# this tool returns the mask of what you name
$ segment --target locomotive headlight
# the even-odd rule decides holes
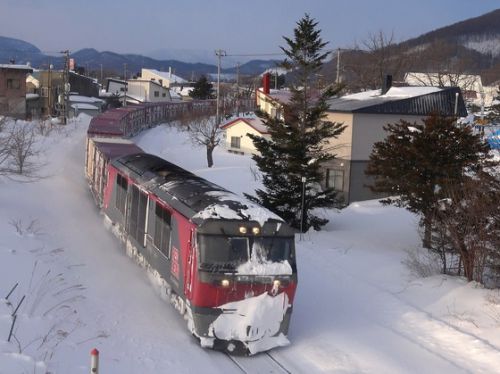
[[[277,279],[273,281],[273,288],[277,288],[276,289],[280,287],[281,285],[281,281]]]
[[[252,228],[252,232],[254,235],[258,235],[260,232],[260,228],[258,227],[254,227]]]
[[[222,279],[220,284],[221,284],[222,287],[229,287],[230,283],[231,282],[227,279]]]
[[[247,228],[243,226],[240,226],[239,228],[239,232],[242,234],[246,234],[247,232]]]

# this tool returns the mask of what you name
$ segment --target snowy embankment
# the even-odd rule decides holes
[[[102,217],[94,206],[83,176],[84,140],[89,118],[82,117],[63,132],[55,133],[44,139],[45,159],[50,161],[39,171],[47,177],[31,184],[0,181],[0,373],[88,373],[89,351],[95,347],[101,352],[101,373],[217,373],[234,372],[237,367],[222,354],[202,349],[187,331],[184,320],[156,292],[144,270],[127,258],[117,240],[104,228]],[[419,279],[403,264],[408,258],[407,251],[419,249],[415,217],[402,209],[383,207],[372,201],[352,205],[340,212],[324,212],[331,220],[323,232],[308,232],[297,244],[299,283],[289,335],[292,345],[274,350],[273,355],[293,373],[496,372],[500,366],[500,295],[498,290],[487,290],[459,279],[437,275]],[[252,192],[259,184],[252,174],[253,163],[249,157],[230,154],[219,148],[215,153],[215,168],[205,168],[204,150],[192,147],[185,134],[160,126],[137,137],[138,145],[237,193]],[[24,294],[26,298],[19,308],[13,339],[7,343],[13,310]],[[16,283],[20,283],[7,301],[4,297]]]

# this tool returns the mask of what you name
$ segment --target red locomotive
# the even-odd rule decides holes
[[[170,299],[187,320],[189,329],[200,341],[202,346],[237,353],[251,354],[288,344],[287,335],[297,281],[294,241],[294,231],[273,213],[179,167],[153,155],[147,154],[125,137],[151,126],[146,114],[154,106],[140,106],[135,111],[115,110],[122,113],[106,113],[101,117],[94,118],[88,130],[86,172],[93,195],[117,234],[125,243],[128,251],[158,275]],[[172,109],[174,105],[185,105],[172,103],[170,112],[164,108],[156,108],[157,115],[155,122],[171,120],[184,109]]]

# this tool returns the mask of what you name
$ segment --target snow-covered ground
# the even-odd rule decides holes
[[[117,240],[103,225],[103,218],[94,205],[83,175],[85,134],[90,118],[82,116],[64,130],[43,139],[45,165],[38,172],[45,177],[34,183],[21,183],[2,179],[0,186],[0,374],[29,373],[89,373],[90,350],[96,347],[100,352],[100,373],[236,373],[238,368],[223,354],[201,348],[185,327],[185,322],[169,304],[160,297],[145,271],[127,257]],[[486,290],[460,279],[436,275],[425,278],[416,277],[406,265],[409,251],[419,249],[416,217],[402,209],[383,207],[375,201],[352,204],[341,212],[325,211],[330,220],[324,231],[309,233],[297,239],[299,282],[289,336],[291,346],[274,350],[271,354],[293,373],[382,373],[463,372],[486,373],[498,372],[500,367],[500,294],[498,290]],[[140,135],[135,141],[146,150],[157,154],[237,193],[251,192],[260,184],[254,177],[253,161],[247,156],[239,156],[215,150],[215,168],[207,169],[203,150],[192,146],[185,134],[166,126],[160,126]],[[25,299],[20,307],[11,342],[7,343],[13,310],[25,294]],[[17,282],[17,287],[7,301],[5,296]],[[257,356],[246,360],[250,364],[259,360]]]

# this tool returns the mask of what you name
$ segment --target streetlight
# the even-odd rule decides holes
[[[306,177],[302,176],[304,177],[301,177],[302,186],[301,205],[300,227],[300,233],[299,240],[302,241],[303,227],[304,214],[305,196],[305,191]]]

